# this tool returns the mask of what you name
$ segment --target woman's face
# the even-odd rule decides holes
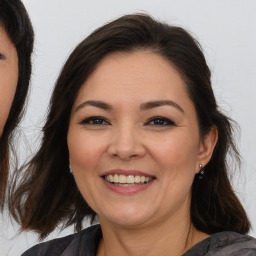
[[[16,89],[18,80],[18,59],[17,52],[15,47],[12,43],[5,31],[3,27],[0,26],[0,136],[1,136],[13,101]]]
[[[205,164],[210,159],[208,141],[202,143],[200,139],[197,118],[194,106],[187,93],[185,84],[179,73],[165,60],[161,57],[148,51],[137,51],[132,53],[117,53],[107,56],[81,87],[72,110],[68,134],[68,145],[70,156],[70,162],[78,188],[90,207],[97,213],[101,223],[105,222],[127,226],[144,225],[170,219],[175,219],[178,215],[182,218],[189,215],[191,185],[195,175],[199,170],[199,163]]]

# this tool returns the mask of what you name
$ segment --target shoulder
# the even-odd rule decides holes
[[[95,245],[97,240],[99,240],[101,236],[101,230],[99,225],[94,225],[83,230],[75,234],[71,235],[65,237],[52,240],[36,245],[28,250],[21,255],[24,256],[56,256],[67,255],[77,255],[74,254],[79,246],[82,252],[83,248],[81,247],[85,247],[84,250],[90,250],[90,249],[94,250],[93,245]]]
[[[208,238],[199,243],[193,247],[186,253],[183,255],[190,256],[195,256],[193,255],[202,256],[221,255],[230,256],[228,255],[237,256],[241,255],[246,256],[256,256],[256,239],[248,235],[244,235],[234,232],[224,231],[226,232],[220,232],[212,235]]]
[[[225,254],[222,255],[231,255],[236,256],[241,255],[256,256],[256,239],[248,235],[244,235],[234,232],[222,232],[212,235],[211,240],[212,240],[211,247],[212,250],[218,252],[218,250]]]

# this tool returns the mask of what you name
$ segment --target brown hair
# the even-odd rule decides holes
[[[16,48],[18,56],[18,65],[19,71],[17,88],[10,112],[0,139],[0,207],[2,210],[4,206],[9,170],[9,152],[12,143],[13,131],[19,123],[22,117],[26,98],[28,90],[31,73],[31,55],[33,50],[34,34],[30,19],[24,6],[20,0],[0,0],[0,26],[3,26],[8,36]]]
[[[59,76],[51,99],[47,121],[43,129],[43,139],[40,149],[28,164],[23,167],[24,172],[18,175],[21,179],[21,183],[15,192],[13,189],[11,212],[20,223],[23,230],[33,230],[39,233],[42,239],[46,236],[61,222],[65,227],[75,223],[76,230],[80,230],[82,226],[82,220],[87,216],[93,220],[96,214],[87,204],[79,192],[74,180],[69,172],[69,154],[67,144],[67,134],[71,110],[79,89],[104,57],[113,52],[127,52],[142,49],[148,49],[168,60],[177,68],[187,84],[187,89],[196,109],[201,135],[206,135],[215,124],[218,130],[219,138],[211,160],[205,168],[205,177],[201,180],[196,176],[192,187],[191,218],[196,228],[209,234],[225,230],[236,231],[242,233],[248,232],[250,225],[244,210],[231,187],[228,177],[227,153],[232,151],[239,160],[239,155],[233,142],[232,133],[232,127],[229,119],[219,111],[215,99],[211,85],[210,72],[199,44],[191,35],[182,28],[161,23],[146,15],[137,14],[124,16],[99,28],[78,45],[68,59]]]

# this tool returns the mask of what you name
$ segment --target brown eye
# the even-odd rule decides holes
[[[80,124],[97,125],[109,125],[109,123],[106,119],[101,117],[95,116],[96,117],[91,117],[84,119],[80,121]]]
[[[0,55],[0,60],[5,60],[6,58],[1,52]]]
[[[175,123],[169,119],[168,118],[160,117],[154,117],[150,119],[146,124],[147,125],[162,126],[175,126]]]

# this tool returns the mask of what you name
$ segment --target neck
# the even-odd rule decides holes
[[[97,256],[117,256],[121,255],[126,256],[130,255],[137,256],[148,255],[146,256],[165,255],[180,256],[193,246],[209,236],[208,235],[197,230],[192,224],[189,218],[184,218],[179,221],[174,223],[167,223],[165,222],[160,225],[143,226],[133,227],[120,227],[109,225],[103,221],[101,223],[103,238],[98,249]]]

